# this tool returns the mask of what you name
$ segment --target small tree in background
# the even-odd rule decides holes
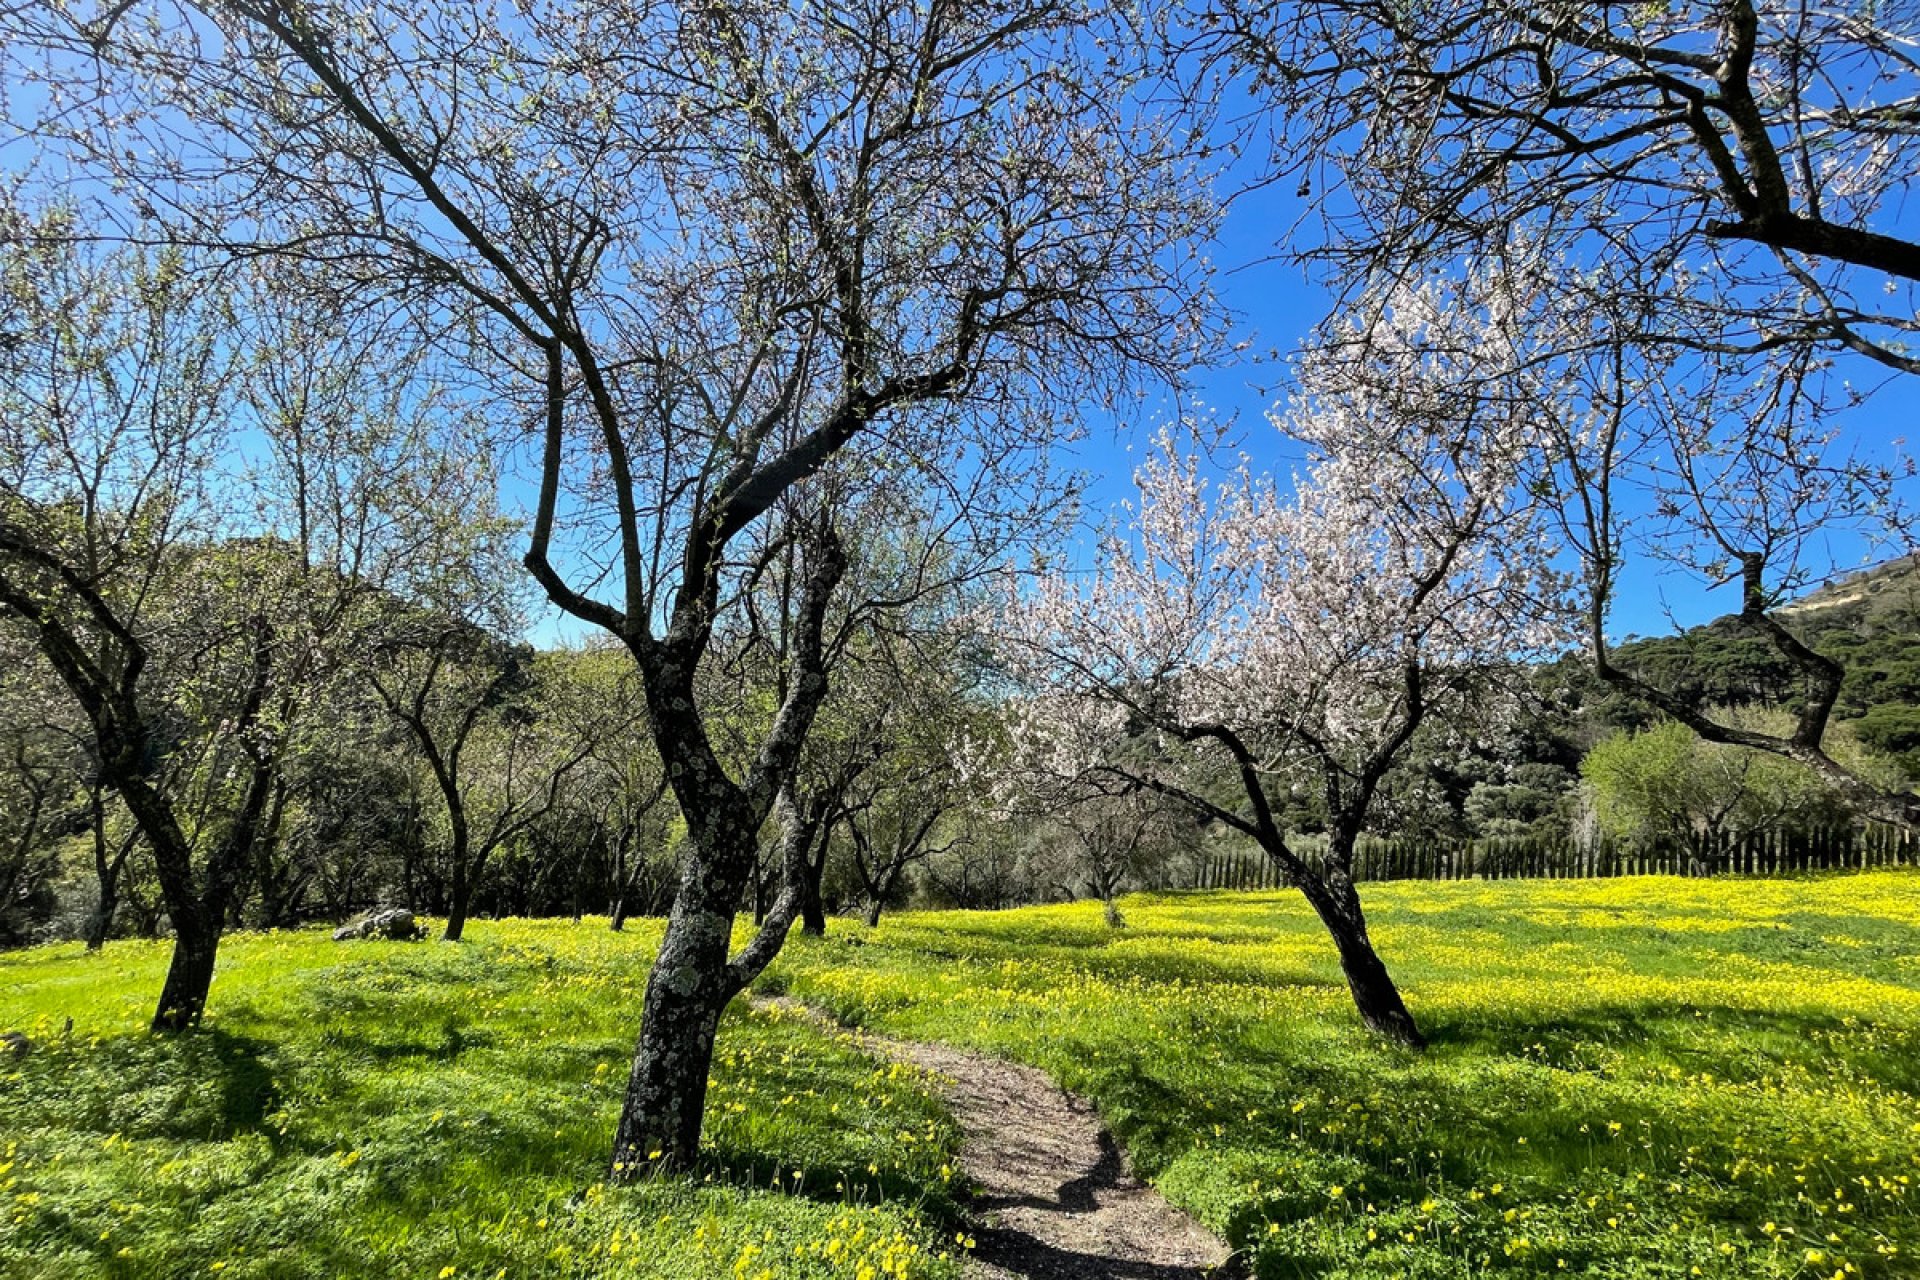
[[[1700,867],[1710,866],[1718,848],[1749,836],[1780,830],[1807,831],[1853,818],[1845,797],[1818,774],[1779,755],[1704,741],[1687,726],[1668,721],[1643,730],[1617,732],[1595,745],[1580,765],[1598,821],[1611,835],[1643,845],[1688,850]],[[1750,708],[1719,709],[1715,716],[1727,723],[1776,734],[1790,729],[1792,717],[1784,712]],[[1836,734],[1833,750],[1849,769],[1866,778],[1892,771],[1869,760],[1846,734]]]

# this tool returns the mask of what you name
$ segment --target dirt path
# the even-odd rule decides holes
[[[1128,1173],[1123,1155],[1089,1103],[1063,1092],[1038,1070],[942,1045],[897,1041],[856,1033],[872,1053],[919,1066],[953,1082],[947,1099],[964,1132],[960,1163],[976,1189],[969,1205],[978,1219],[971,1230],[976,1242],[969,1280],[1199,1280],[1227,1259],[1226,1246]],[[782,997],[758,1002],[835,1026],[824,1014]]]

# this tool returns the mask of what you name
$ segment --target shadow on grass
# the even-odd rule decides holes
[[[872,1205],[883,1201],[918,1206],[939,1222],[958,1222],[962,1212],[951,1186],[893,1171],[870,1172],[868,1166],[849,1163],[807,1165],[796,1180],[791,1165],[766,1154],[725,1144],[714,1144],[704,1152],[692,1177],[711,1176],[714,1181],[742,1188],[776,1191],[821,1203]]]
[[[1532,1018],[1490,1013],[1430,1019],[1423,1023],[1431,1052],[1524,1059],[1537,1065],[1570,1071],[1606,1074],[1585,1056],[1628,1047],[1639,1057],[1667,1055],[1695,1070],[1710,1070],[1724,1079],[1739,1080],[1766,1071],[1798,1065],[1817,1071],[1825,1069],[1828,1042],[1835,1036],[1856,1037],[1876,1031],[1873,1025],[1839,1016],[1789,1012],[1758,1012],[1717,1002],[1653,1008],[1629,1003],[1600,1003],[1552,1018]],[[1920,1063],[1911,1052],[1914,1030],[1897,1023],[1884,1046],[1857,1045],[1848,1056],[1857,1065],[1866,1065],[1880,1084],[1894,1091],[1920,1091]]]
[[[0,1108],[12,1122],[144,1138],[222,1140],[260,1129],[278,1102],[278,1088],[266,1059],[268,1043],[213,1027],[174,1037],[128,1036],[89,1045],[53,1045],[29,1058],[0,1094]]]

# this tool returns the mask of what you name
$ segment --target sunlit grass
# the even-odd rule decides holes
[[[953,1041],[1034,1063],[1098,1102],[1147,1176],[1254,1257],[1261,1276],[1468,1276],[1503,1270],[1614,1276],[1779,1276],[1920,1275],[1920,1098],[1920,875],[1891,873],[1791,881],[1627,880],[1376,885],[1367,889],[1376,938],[1434,1043],[1424,1055],[1386,1048],[1360,1031],[1326,938],[1295,894],[1185,895],[1130,900],[1125,931],[1105,929],[1097,905],[901,916],[856,946],[833,942],[791,949],[771,980],[852,1020],[895,1034]]]
[[[953,1041],[1035,1063],[1098,1103],[1144,1174],[1251,1255],[1261,1276],[1464,1277],[1490,1273],[1814,1278],[1918,1275],[1920,1164],[1920,875],[1890,873],[1783,882],[1638,880],[1369,885],[1375,936],[1434,1043],[1424,1055],[1388,1048],[1360,1032],[1324,934],[1290,893],[1132,898],[1126,931],[1106,929],[1097,905],[900,916],[873,932],[841,921],[825,941],[796,940],[765,981],[886,1033]],[[475,923],[466,944],[334,944],[321,932],[237,936],[226,946],[207,1031],[177,1042],[143,1033],[166,949],[127,942],[94,957],[68,946],[0,956],[0,1021],[38,1042],[27,1058],[0,1058],[0,1275],[545,1276],[952,1278],[955,1131],[924,1080],[793,1018],[735,1008],[724,1023],[710,1111],[711,1163],[696,1176],[617,1191],[601,1178],[656,928],[614,935],[594,922]]]
[[[0,1235],[0,1273],[19,1276],[554,1276],[950,1278],[949,1190],[956,1133],[924,1081],[800,1022],[734,1008],[726,1022],[711,1095],[710,1164],[697,1176],[616,1191],[602,1179],[656,927],[615,935],[591,924],[477,922],[464,944],[332,943],[323,932],[236,936],[226,943],[207,1030],[178,1042],[151,1038],[142,1029],[167,958],[165,947],[114,943],[99,957],[65,946],[0,957],[0,1026],[23,1028],[38,1046],[23,1059],[0,1058],[0,1194],[9,1225]]]

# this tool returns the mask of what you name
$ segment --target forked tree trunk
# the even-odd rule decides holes
[[[628,918],[628,892],[623,889],[615,897],[610,910],[610,931],[621,932]]]
[[[1425,1041],[1390,974],[1371,943],[1361,903],[1350,873],[1352,840],[1342,841],[1336,833],[1329,845],[1326,863],[1320,875],[1303,877],[1302,890],[1334,940],[1356,1008],[1364,1024],[1374,1032],[1397,1043],[1414,1048],[1424,1047]]]
[[[862,869],[862,878],[866,888],[868,897],[865,919],[868,928],[877,928],[885,908],[886,901],[893,887],[894,874],[891,870],[883,868],[877,876],[869,876]]]
[[[650,1168],[687,1169],[698,1157],[708,1080],[719,1019],[727,1003],[778,953],[797,908],[796,894],[784,894],[761,932],[737,961],[730,954],[733,920],[758,866],[758,831],[777,803],[791,820],[790,780],[815,713],[827,690],[822,638],[825,609],[846,565],[836,539],[826,530],[804,590],[798,623],[794,681],[752,770],[753,790],[729,779],[714,752],[697,708],[693,676],[712,623],[689,622],[676,605],[675,630],[682,632],[672,649],[633,646],[642,667],[650,727],[688,826],[679,862],[677,890],[659,952],[649,974],[642,1025],[613,1145],[610,1175],[615,1182],[628,1182]],[[791,842],[783,842],[783,882],[800,880]]]

